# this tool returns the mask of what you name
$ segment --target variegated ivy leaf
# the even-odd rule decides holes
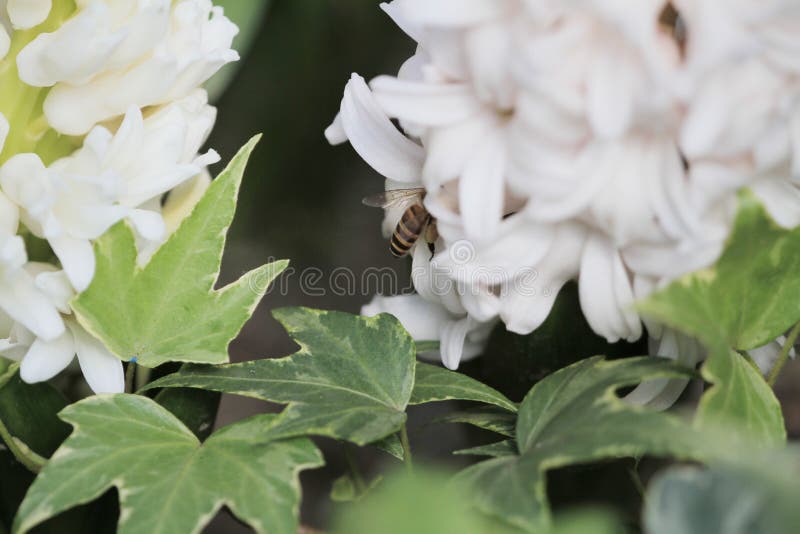
[[[276,402],[288,404],[272,432],[289,436],[315,434],[346,440],[362,445],[376,441],[398,430],[406,420],[405,410],[410,398],[414,380],[415,344],[396,318],[383,314],[370,319],[340,312],[314,310],[303,308],[286,308],[272,312],[301,349],[293,355],[282,359],[267,359],[222,366],[206,366],[190,365],[149,385],[148,389],[163,387],[193,387],[241,395]]]
[[[255,269],[235,282],[219,290],[213,289],[218,276],[227,231],[233,219],[238,191],[248,158],[259,138],[254,138],[236,155],[228,166],[212,184],[192,212],[143,269],[136,265],[137,252],[132,231],[125,223],[119,223],[96,242],[95,249],[97,265],[92,285],[74,300],[73,307],[81,324],[104,343],[115,355],[124,360],[136,359],[140,365],[154,367],[169,361],[204,363],[223,363],[228,361],[228,345],[249,318],[267,287],[288,263],[280,261]]]
[[[91,397],[64,409],[61,414],[63,420],[73,425],[73,433],[56,452],[30,488],[14,521],[14,532],[22,534],[63,511],[95,499],[112,487],[117,487],[120,501],[118,531],[122,534],[158,534],[198,532],[223,505],[259,533],[294,534],[297,530],[297,516],[300,498],[298,472],[322,465],[322,455],[308,439],[275,440],[270,431],[275,415],[260,415],[221,429],[201,444],[192,432],[164,408],[146,397],[130,395],[107,395]]]
[[[447,400],[468,400],[496,406],[510,412],[517,412],[517,406],[504,395],[492,388],[465,375],[445,369],[441,367],[417,362],[415,384],[410,404],[415,405]]]
[[[545,474],[550,469],[602,459],[645,455],[666,455],[684,458],[702,457],[705,452],[691,425],[670,414],[650,411],[624,403],[615,393],[619,388],[636,384],[649,379],[687,377],[692,371],[665,360],[650,357],[608,361],[596,357],[576,363],[545,378],[533,387],[520,406],[516,427],[517,453],[509,454],[510,442],[469,453],[488,454],[499,457],[475,465],[462,472],[458,478],[472,488],[476,506],[486,513],[527,531],[546,528],[551,521],[546,493]]]
[[[779,227],[750,193],[740,195],[740,206],[734,229],[724,252],[716,265],[678,280],[640,304],[640,309],[651,317],[701,339],[709,349],[709,356],[702,370],[703,377],[714,385],[703,396],[698,413],[698,425],[738,424],[748,440],[755,440],[767,445],[783,442],[786,436],[780,404],[759,372],[736,350],[745,351],[764,345],[779,336],[800,319],[800,228],[789,231]]]
[[[513,412],[517,407],[500,393],[465,376],[429,365],[415,363],[416,345],[397,319],[385,314],[370,319],[345,313],[297,308],[288,308],[272,312],[300,346],[298,353],[283,359],[268,359],[215,367],[192,365],[148,385],[147,389],[166,387],[190,387],[207,389],[289,404],[273,431],[288,436],[314,434],[350,441],[359,445],[373,443],[399,430],[406,418],[407,405],[451,399],[472,400],[496,405]]]

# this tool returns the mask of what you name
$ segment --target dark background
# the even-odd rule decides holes
[[[381,73],[395,73],[403,61],[413,53],[415,46],[378,7],[378,0],[272,0],[256,28],[255,37],[225,93],[217,102],[220,117],[208,145],[219,151],[225,163],[250,136],[263,132],[264,136],[252,158],[242,187],[238,213],[230,235],[223,266],[222,283],[234,280],[248,270],[275,259],[290,259],[293,271],[276,284],[286,291],[271,290],[232,347],[233,361],[285,356],[296,348],[270,314],[271,309],[286,306],[300,306],[356,312],[373,294],[335,294],[328,285],[331,278],[343,267],[359,277],[369,267],[395,268],[400,283],[407,283],[408,263],[393,259],[380,232],[381,212],[362,207],[360,198],[383,189],[383,179],[359,158],[349,145],[330,147],[322,134],[338,110],[343,88],[352,71],[368,79]],[[569,362],[562,360],[566,352],[571,360],[603,352],[616,355],[644,353],[642,345],[606,347],[590,337],[574,303],[565,305],[562,323],[544,329],[531,341],[495,332],[488,356],[464,369],[503,390],[515,400],[538,378]],[[640,502],[628,474],[632,465],[621,463],[558,472],[551,477],[550,492],[555,502],[607,502],[626,494],[630,503],[621,512],[634,522]],[[409,428],[416,456],[459,464],[448,453],[468,442],[475,444],[488,438],[460,427],[425,424],[439,413],[452,407],[445,404],[425,411],[412,410]],[[333,480],[347,471],[341,445],[329,440],[318,440],[329,464],[323,469],[303,474],[303,523],[323,529],[330,518],[331,504],[327,497]],[[784,373],[778,392],[784,403],[790,435],[797,437],[800,426],[800,398],[795,387],[800,369],[795,365]],[[216,425],[225,425],[255,413],[279,409],[266,403],[224,395]],[[355,451],[362,469],[373,474],[394,462],[385,454],[363,449]],[[299,274],[307,268],[315,268],[323,277],[314,287],[326,290],[320,295],[301,291]],[[249,531],[223,512],[209,527],[207,532],[232,533]],[[530,361],[533,345],[537,346],[535,366]],[[697,388],[686,395],[687,402],[700,393]],[[231,0],[235,2],[264,2],[268,0]],[[646,464],[639,471],[652,471]]]

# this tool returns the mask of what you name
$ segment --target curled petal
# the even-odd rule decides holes
[[[381,108],[363,78],[354,74],[346,87],[340,114],[342,128],[356,151],[364,160],[378,172],[387,178],[406,183],[414,183],[419,181],[424,158],[424,151],[421,147],[404,136],[392,123],[388,116]]]

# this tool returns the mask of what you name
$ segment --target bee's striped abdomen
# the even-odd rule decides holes
[[[396,257],[402,257],[407,254],[419,238],[421,234],[430,220],[430,216],[427,211],[421,204],[417,203],[409,207],[403,214],[392,236],[390,247],[391,253]]]

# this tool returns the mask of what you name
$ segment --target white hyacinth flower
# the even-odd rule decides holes
[[[217,118],[202,85],[226,63],[239,59],[231,44],[239,29],[209,0],[79,0],[62,4],[47,0],[0,0],[0,58],[6,67],[0,75],[6,94],[0,122],[0,332],[0,355],[21,361],[21,377],[31,383],[50,379],[77,359],[85,378],[94,392],[122,392],[122,363],[73,318],[68,301],[91,284],[95,269],[93,243],[118,221],[126,220],[135,232],[139,263],[145,263],[191,210],[211,181],[206,167],[220,159],[216,152],[199,153]],[[57,258],[57,265],[29,263],[25,245],[28,239],[44,239]]]
[[[51,301],[64,314],[64,322],[67,328],[61,335],[52,339],[45,339],[32,332],[22,324],[0,316],[0,327],[6,328],[5,337],[0,344],[0,355],[20,362],[20,377],[30,384],[49,380],[68,367],[76,357],[86,382],[95,393],[120,393],[124,391],[124,376],[122,362],[107,350],[103,344],[91,335],[72,317],[68,303],[75,293],[64,273],[56,270],[47,264],[27,264],[26,269],[36,280],[36,284]]]
[[[800,8],[789,0],[736,0],[734,9],[726,0],[646,0],[634,3],[612,0],[491,0],[449,1],[397,0],[381,6],[419,46],[395,77],[380,76],[368,83],[355,74],[346,85],[339,115],[325,133],[331,143],[349,142],[364,160],[386,178],[386,189],[425,187],[425,207],[436,218],[439,236],[432,261],[425,246],[413,248],[415,288],[429,305],[431,321],[437,325],[443,309],[474,329],[499,318],[509,330],[526,335],[543,324],[562,285],[577,279],[582,310],[593,330],[610,341],[638,339],[648,329],[651,353],[695,363],[703,357],[701,346],[638,315],[634,302],[685,274],[715,263],[733,226],[739,189],[750,188],[780,225],[790,228],[800,224],[800,191],[796,177],[800,171],[800,55]],[[665,406],[676,400],[684,385],[661,381],[642,385],[630,398]],[[441,337],[447,367],[457,366],[457,353]],[[397,223],[401,211],[387,210],[384,233]],[[450,284],[430,284],[445,277]]]
[[[238,59],[238,53],[230,48],[238,28],[225,17],[221,8],[214,7],[210,0],[79,0],[77,13],[53,33],[41,34],[23,49],[17,57],[20,78],[29,85],[40,87],[52,87],[44,103],[45,114],[52,127],[62,133],[73,135],[86,134],[96,124],[124,114],[133,106],[139,108],[167,103],[185,97],[206,81],[224,65]]]
[[[215,109],[207,105],[204,91],[199,90],[187,98],[156,111],[145,119],[138,108],[131,108],[115,133],[101,126],[95,127],[85,139],[83,147],[70,156],[59,160],[46,168],[36,154],[23,154],[12,157],[0,170],[0,186],[22,209],[22,218],[28,228],[36,235],[47,240],[60,260],[69,279],[77,291],[85,290],[93,278],[95,263],[91,241],[98,238],[115,223],[124,218],[130,220],[139,237],[145,242],[160,243],[165,236],[165,225],[160,212],[160,198],[168,191],[203,172],[206,165],[218,161],[218,155],[212,151],[203,156],[197,156],[197,152],[209,133],[215,117]]]

